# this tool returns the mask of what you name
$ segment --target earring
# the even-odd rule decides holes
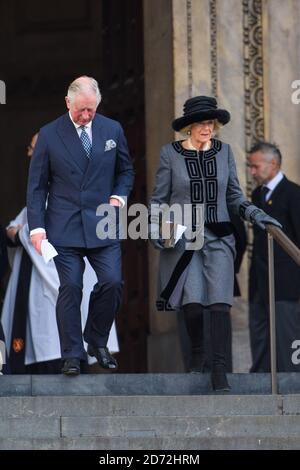
[[[187,135],[191,135],[191,131],[189,129],[187,132]]]

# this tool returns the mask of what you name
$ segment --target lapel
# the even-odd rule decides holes
[[[85,173],[90,162],[86,156],[85,152],[82,145],[77,132],[70,118],[68,113],[66,113],[59,124],[57,131],[63,142],[68,152],[68,161],[80,168],[83,173]]]
[[[285,193],[285,187],[287,182],[287,178],[284,176],[283,178],[275,188],[272,193],[271,196],[267,202],[266,205],[268,208],[271,208],[273,204],[276,204],[277,200],[282,198],[282,195],[286,194]]]

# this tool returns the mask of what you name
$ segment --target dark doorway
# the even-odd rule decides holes
[[[0,220],[5,226],[24,207],[28,167],[26,148],[32,135],[43,125],[65,112],[64,98],[68,84],[75,78],[83,74],[93,76],[98,80],[103,97],[99,112],[121,121],[127,137],[136,172],[136,181],[130,202],[146,203],[145,145],[144,130],[143,12],[140,0],[55,0],[43,3],[38,0],[10,1],[0,0],[0,79],[6,82],[6,105],[0,105],[0,150],[1,162],[0,185]],[[145,372],[147,367],[146,344],[148,325],[147,280],[147,248],[145,242],[127,240],[123,242],[124,256],[124,273],[125,289],[123,307],[117,318],[117,325],[120,348],[119,358],[120,372]]]

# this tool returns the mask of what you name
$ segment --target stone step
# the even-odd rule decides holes
[[[175,416],[179,417],[192,416],[225,416],[248,415],[290,415],[297,414],[300,409],[300,395],[277,396],[273,395],[227,395],[216,396],[212,395],[186,396],[151,396],[59,396],[15,397],[0,397],[0,418],[11,417],[53,417],[70,416],[74,417],[89,416],[105,417],[110,416]]]
[[[52,376],[0,376],[0,449],[74,449],[113,450],[154,449],[158,450],[241,449],[299,449],[300,445],[300,382],[298,373],[278,374],[279,395],[271,395],[270,374],[233,374],[228,376],[232,387],[231,393],[221,395],[212,393],[209,374],[123,374],[83,375],[73,378],[58,375]]]
[[[95,437],[81,438],[46,438],[36,439],[24,438],[20,439],[10,438],[0,438],[0,450],[89,450],[106,451],[109,455],[109,450],[143,450],[141,451],[161,450],[165,452],[169,450],[179,451],[200,450],[300,450],[300,437],[265,437],[261,438],[251,437],[193,437],[171,436],[162,436],[160,437],[115,437],[99,438]],[[201,465],[203,457],[200,454],[198,463]]]
[[[166,417],[159,416],[153,417],[148,416],[128,417],[61,417],[61,437],[71,438],[80,437],[150,437],[175,436],[190,437],[238,437],[249,436],[258,438],[267,437],[299,437],[300,421],[300,416],[294,415],[289,416],[236,416]],[[38,437],[37,434],[31,437]]]
[[[37,396],[42,395],[53,396],[69,396],[86,395],[90,396],[151,395],[205,395],[214,393],[211,388],[210,374],[191,373],[193,374],[89,374],[76,377],[67,377],[60,375],[46,375],[40,376],[12,375],[0,376],[0,396]],[[271,379],[270,374],[229,374],[228,378],[231,385],[230,395],[255,394],[271,394]],[[295,394],[300,393],[300,378],[299,373],[278,373],[278,390],[280,394]]]
[[[167,436],[187,438],[254,438],[258,439],[267,438],[299,438],[300,420],[300,415],[278,416],[207,416],[195,417],[187,416],[183,417],[141,416],[130,417],[126,416],[88,417],[37,417],[7,418],[0,420],[0,439],[53,439],[65,438],[69,439],[88,438],[123,438],[127,439],[134,438],[163,438]]]

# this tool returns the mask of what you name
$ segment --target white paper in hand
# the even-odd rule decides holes
[[[41,250],[44,261],[47,263],[56,256],[59,254],[57,252],[51,243],[46,239],[43,239],[41,243]]]
[[[176,244],[182,236],[185,231],[186,231],[187,227],[183,225],[179,224],[177,224],[176,229],[175,242],[175,246]]]

